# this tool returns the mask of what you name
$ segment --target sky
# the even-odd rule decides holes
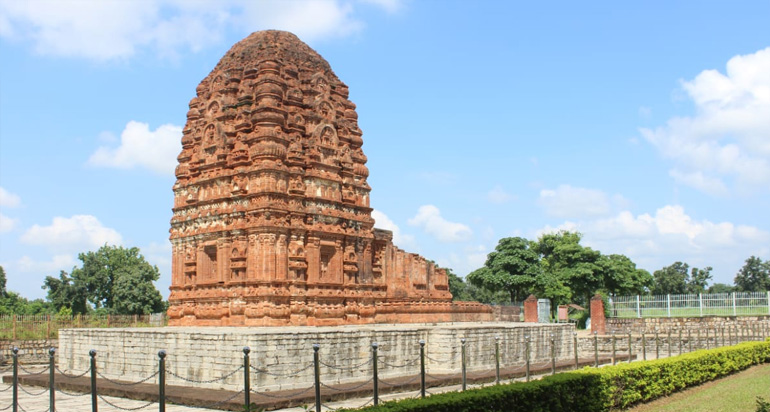
[[[159,291],[169,296],[171,248],[168,242],[176,161],[189,102],[197,86],[231,46],[255,30],[276,29],[292,31],[322,55],[349,89],[362,127],[376,227],[393,230],[395,244],[408,251],[417,252],[462,276],[482,266],[500,238],[518,236],[534,239],[546,232],[568,229],[583,233],[583,244],[607,254],[624,254],[650,273],[680,260],[696,267],[712,266],[713,282],[730,283],[748,256],[770,257],[770,1],[665,1],[551,2],[419,0],[197,1],[186,0],[84,1],[0,0],[0,264],[8,275],[8,288],[32,299],[45,297],[42,280],[81,265],[77,254],[108,244],[139,248],[147,260],[160,268]]]

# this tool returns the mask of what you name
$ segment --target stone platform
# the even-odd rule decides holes
[[[154,375],[158,369],[158,351],[166,350],[167,384],[213,389],[240,390],[243,386],[243,372],[236,370],[243,365],[243,346],[250,346],[251,385],[261,391],[274,391],[307,388],[313,385],[313,344],[319,344],[321,382],[327,386],[367,381],[372,375],[372,343],[378,343],[378,368],[380,379],[414,376],[419,371],[420,340],[425,340],[426,368],[428,375],[457,374],[461,371],[462,338],[466,340],[466,364],[469,371],[495,370],[495,337],[499,337],[501,366],[521,365],[525,359],[525,335],[530,338],[530,356],[533,364],[549,362],[551,358],[551,336],[555,342],[556,359],[570,359],[573,355],[573,326],[568,324],[470,323],[443,324],[360,325],[329,327],[187,327],[61,330],[59,334],[59,364],[61,369],[73,374],[88,370],[90,349],[97,350],[97,368],[104,376],[121,381],[138,381]],[[158,382],[155,375],[148,383]]]

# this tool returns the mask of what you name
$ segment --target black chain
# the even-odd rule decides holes
[[[371,378],[366,381],[360,384],[353,387],[347,387],[343,389],[338,389],[331,386],[325,384],[321,382],[321,386],[334,391],[341,392],[350,391],[358,389],[365,386],[373,381],[373,378]]]
[[[299,370],[290,373],[282,374],[270,372],[266,369],[260,369],[250,366],[251,369],[256,373],[262,373],[270,376],[279,377],[285,377],[294,376],[309,369],[314,366],[311,362],[309,365]]]
[[[420,378],[420,375],[415,375],[415,376],[408,380],[400,383],[390,383],[382,379],[377,378],[379,382],[384,384],[387,386],[394,387],[400,385],[406,385],[411,383],[415,381],[419,378]]]
[[[243,369],[243,366],[240,367],[231,372],[226,375],[221,376],[221,377],[208,380],[201,380],[201,381],[188,378],[182,376],[175,373],[170,370],[166,369],[167,373],[172,376],[187,382],[193,383],[204,384],[215,383],[213,382],[223,381],[232,376]]]
[[[314,389],[314,385],[309,387],[299,392],[293,393],[289,395],[284,396],[282,395],[273,395],[269,394],[266,392],[260,392],[254,389],[250,390],[255,394],[276,399],[288,399],[302,395],[308,392],[313,389]]]
[[[372,362],[371,358],[366,361],[360,364],[348,367],[339,367],[332,365],[327,364],[319,360],[319,363],[324,366],[332,369],[341,370],[346,370],[344,371],[357,369]]]
[[[125,383],[113,380],[105,376],[99,372],[97,370],[97,375],[102,378],[111,383],[121,386],[131,386],[140,384],[146,382],[151,379],[155,377],[159,374],[159,372],[155,372],[155,373],[137,382]]]
[[[91,394],[89,393],[91,392],[79,393],[70,393],[65,391],[61,389],[57,389],[57,391],[65,395],[73,397],[79,397],[87,395]]]
[[[194,406],[195,408],[208,409],[214,409],[219,406],[226,403],[231,401],[237,397],[244,393],[244,390],[240,390],[240,391],[236,393],[228,398],[211,404],[200,406]]]
[[[117,405],[112,403],[106,399],[101,395],[97,395],[100,399],[106,403],[114,408],[125,411],[135,411],[139,410],[144,409],[150,406],[155,402],[151,401],[150,401],[146,404],[138,407],[128,408],[121,407]]]
[[[32,372],[28,370],[20,363],[18,364],[19,368],[24,372],[29,375],[40,375],[48,371],[49,370],[49,366],[45,366],[47,367],[39,372]]]
[[[4,411],[10,409],[13,405],[13,401],[12,403],[7,406],[7,407],[0,409],[0,411]]]
[[[78,375],[70,375],[66,373],[57,367],[56,366],[56,371],[63,376],[69,378],[79,378],[84,376],[91,371],[90,366],[89,367],[85,372],[84,372]]]
[[[416,358],[401,365],[397,365],[391,364],[385,361],[378,357],[378,361],[383,365],[393,368],[401,368],[414,365],[418,360],[419,362],[419,358]]]
[[[25,393],[31,396],[36,397],[34,396],[39,396],[49,391],[48,389],[44,389],[42,392],[35,394],[32,393],[28,391],[24,388],[24,386],[19,385],[19,388]]]
[[[9,385],[7,388],[0,390],[0,394],[2,392],[4,392],[12,388],[13,386],[14,385]]]

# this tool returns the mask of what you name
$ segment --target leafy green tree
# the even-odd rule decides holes
[[[73,314],[86,314],[90,309],[87,303],[87,293],[85,285],[71,277],[67,272],[62,270],[58,278],[49,276],[45,278],[42,288],[47,290],[47,300],[51,305],[56,313],[67,307]]]
[[[467,283],[461,278],[452,272],[451,269],[446,268],[449,278],[450,291],[453,296],[453,301],[475,301],[488,304],[505,304],[510,303],[510,299],[508,293],[502,290],[492,291],[482,288],[477,287],[471,283]]]
[[[78,255],[83,267],[73,269],[70,275],[62,271],[59,278],[48,277],[44,287],[49,290],[49,299],[57,310],[65,306],[70,307],[74,313],[82,313],[89,308],[83,302],[84,297],[96,310],[116,314],[146,314],[165,310],[165,304],[160,293],[153,283],[160,275],[157,267],[149,264],[139,252],[138,248],[129,248],[105,245],[95,252],[91,251]]]
[[[1,298],[5,297],[7,292],[6,289],[7,280],[6,275],[4,268],[0,265],[0,298]]]
[[[604,287],[610,294],[621,295],[637,295],[646,294],[653,285],[654,281],[652,275],[647,271],[642,269],[638,269],[633,261],[624,255],[613,254],[608,256],[602,256],[600,260],[600,264],[603,268],[604,276]]]
[[[40,299],[30,301],[15,292],[7,290],[7,278],[4,268],[0,265],[0,315],[19,314],[40,314],[47,313],[51,310],[48,304]]]
[[[712,285],[707,289],[707,293],[731,293],[735,291],[736,291],[736,287],[731,285],[729,285],[722,283],[716,283]]]
[[[713,279],[710,273],[713,267],[707,267],[704,269],[700,269],[693,267],[691,273],[690,277],[687,284],[687,292],[691,294],[697,294],[704,293],[708,284],[709,280]]]
[[[538,253],[532,248],[532,244],[526,239],[519,237],[502,238],[493,252],[489,254],[484,266],[474,271],[467,276],[467,280],[474,286],[491,291],[504,291],[508,293],[511,302],[522,301],[533,287],[540,270]]]
[[[735,276],[734,281],[735,286],[741,291],[765,291],[770,290],[770,260],[764,262],[758,257],[752,256],[746,260],[744,265]]]
[[[604,267],[600,264],[601,253],[590,248],[579,245],[582,235],[577,232],[561,231],[557,233],[543,234],[532,247],[539,253],[543,278],[537,282],[546,297],[552,300],[552,307],[564,302],[572,296],[572,300],[576,298],[582,303],[587,304],[593,294],[603,286],[604,280]]]
[[[676,262],[673,264],[656,271],[653,273],[654,283],[652,293],[657,295],[674,294],[685,294],[687,291],[687,284],[689,277],[689,267],[688,263]]]

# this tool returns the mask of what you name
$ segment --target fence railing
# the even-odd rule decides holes
[[[167,385],[177,382],[183,385],[238,380],[238,390],[223,392],[218,400],[211,400],[209,404],[195,406],[201,408],[237,407],[247,411],[259,410],[260,404],[269,403],[273,405],[281,400],[308,401],[307,411],[335,410],[323,402],[331,401],[335,393],[358,391],[359,397],[362,389],[371,394],[362,406],[379,403],[381,389],[393,388],[410,397],[423,398],[430,394],[431,387],[460,383],[462,392],[466,390],[470,379],[466,370],[466,356],[480,349],[464,339],[460,339],[457,354],[461,361],[458,369],[448,374],[440,369],[433,376],[430,369],[450,361],[432,357],[424,340],[414,343],[419,345],[397,364],[389,363],[377,343],[372,343],[362,358],[355,360],[351,366],[339,366],[336,359],[325,359],[319,352],[320,344],[312,344],[313,359],[297,370],[288,372],[278,367],[260,364],[257,359],[251,358],[249,347],[243,347],[242,363],[232,365],[220,376],[205,381],[179,374],[167,365],[169,354],[162,350],[157,353],[157,369],[136,382],[117,381],[97,370],[96,350],[89,351],[90,362],[84,370],[75,371],[61,370],[55,363],[55,349],[49,349],[49,365],[42,371],[28,371],[19,358],[19,349],[13,348],[12,364],[0,372],[12,374],[12,381],[0,389],[0,410],[36,412],[21,405],[29,405],[35,397],[48,397],[48,411],[55,411],[57,398],[62,395],[68,398],[90,395],[91,410],[97,411],[99,402],[118,410],[135,411],[152,407],[156,401],[159,412],[165,411]],[[681,330],[651,335],[622,335],[577,337],[577,333],[561,336],[562,343],[554,334],[540,337],[540,341],[527,335],[521,340],[506,341],[497,337],[488,342],[475,342],[491,349],[488,355],[494,358],[494,370],[487,374],[485,379],[473,379],[500,384],[503,380],[521,378],[529,381],[534,373],[555,374],[558,369],[568,370],[605,364],[674,356],[700,349],[708,349],[750,341],[763,341],[770,333],[770,322],[760,320],[750,327],[738,328],[705,329],[704,334]],[[142,395],[143,404],[138,406],[121,406],[123,402],[104,398],[97,385],[98,379],[122,387],[129,387],[143,383],[157,384],[156,396],[147,402],[147,392]],[[310,374],[314,378],[309,386],[288,391],[276,392],[265,390],[254,383],[260,374],[275,376],[295,376],[299,374]],[[366,367],[358,383],[341,386],[336,382],[324,383],[324,372],[333,369],[360,369]],[[20,371],[30,375],[47,375],[47,390],[29,392],[21,383]],[[57,377],[79,379],[90,375],[90,384],[83,384],[80,389],[73,388],[64,390],[56,384]],[[521,361],[510,363],[502,356],[501,347],[514,346]],[[547,348],[550,356],[537,362],[533,359],[534,349],[537,345]],[[556,358],[556,347],[565,344],[571,347],[572,353],[561,359]],[[401,378],[383,378],[383,372],[402,369]],[[121,393],[128,394],[130,389],[121,389]],[[11,392],[10,397],[3,392]]]
[[[770,291],[765,292],[744,292],[705,294],[615,296],[609,297],[609,307],[610,317],[625,318],[670,317],[734,316],[770,315]]]
[[[76,315],[70,316],[48,315],[0,315],[0,340],[14,340],[57,339],[59,329],[82,328],[140,327],[159,327],[168,325],[168,319],[165,313],[145,315]]]

